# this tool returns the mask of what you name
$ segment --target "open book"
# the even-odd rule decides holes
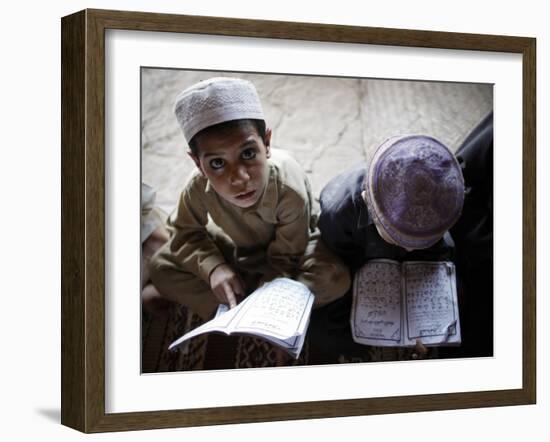
[[[456,287],[456,276],[454,264],[450,262],[422,262],[412,261],[400,263],[395,261],[381,259],[368,261],[357,273],[354,280],[351,325],[354,342],[362,344],[380,346],[414,346],[418,338],[425,346],[460,345],[461,339]]]
[[[224,305],[220,305],[214,318],[179,338],[169,346],[169,351],[182,346],[186,341],[200,334],[212,332],[220,332],[228,335],[235,334],[244,334],[262,338],[280,347],[297,359],[303,346],[312,308],[314,296],[304,284],[287,278],[277,278],[256,290],[235,307],[231,309]]]

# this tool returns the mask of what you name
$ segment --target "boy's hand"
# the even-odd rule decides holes
[[[210,275],[210,285],[213,292],[219,302],[229,305],[229,308],[234,308],[237,304],[237,297],[241,297],[244,296],[244,285],[239,275],[227,264],[220,264],[214,269]]]
[[[413,359],[423,359],[427,356],[428,352],[428,348],[422,343],[420,339],[416,339],[416,344],[414,348],[415,351],[412,355]]]

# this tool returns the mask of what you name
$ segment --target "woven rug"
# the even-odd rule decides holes
[[[299,359],[295,360],[264,340],[247,336],[229,336],[213,333],[198,336],[190,340],[184,350],[168,351],[169,344],[187,332],[197,327],[202,323],[200,318],[183,307],[174,305],[165,318],[153,317],[144,312],[142,318],[142,372],[147,373],[244,368],[252,368],[369,362],[380,362],[412,359],[413,350],[409,348],[388,348],[361,346],[359,351],[350,352],[338,352],[327,357],[324,351],[324,342],[312,342],[308,333]],[[437,358],[437,349],[431,349],[430,358]]]
[[[211,333],[198,336],[190,340],[183,349],[176,351],[168,351],[169,344],[185,333],[201,325],[201,320],[197,315],[190,313],[185,307],[173,307],[166,318],[152,317],[144,312],[142,320],[142,373],[149,373],[181,371],[286,366],[303,365],[308,364],[308,342],[305,343],[300,356],[297,360],[287,357],[274,346],[261,339],[245,336],[227,336],[223,334]]]

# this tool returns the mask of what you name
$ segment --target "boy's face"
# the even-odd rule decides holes
[[[252,206],[259,200],[267,183],[268,177],[268,171],[267,160],[270,156],[270,149],[271,129],[266,129],[265,141],[261,138],[253,124],[245,124],[228,130],[199,134],[196,141],[198,149],[198,155],[190,154],[196,165],[208,180],[218,195],[238,207],[245,208]]]

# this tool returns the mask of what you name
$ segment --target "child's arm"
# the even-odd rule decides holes
[[[328,247],[330,249],[344,261],[344,263],[353,269],[357,269],[365,262],[365,256],[366,238],[361,238],[358,231],[359,217],[359,213],[351,202],[347,202],[338,201],[338,204],[332,204],[332,201],[322,199],[324,194],[321,194],[321,203],[322,209],[319,217],[318,224],[323,240]]]
[[[265,282],[279,276],[291,277],[296,274],[305,251],[309,240],[309,234],[311,211],[310,207],[298,193],[288,188],[283,194],[279,202],[276,215],[277,221],[274,238],[269,245],[267,250],[268,262],[271,268],[272,272],[263,278]]]
[[[212,288],[214,294],[220,302],[225,303],[232,307],[236,305],[236,295],[243,295],[243,285],[239,277],[226,262],[217,246],[208,234],[206,227],[208,219],[208,212],[203,202],[204,198],[201,183],[196,178],[191,180],[181,194],[175,219],[173,221],[174,235],[170,242],[170,249],[176,261],[186,270],[200,277]]]
[[[244,283],[239,275],[227,264],[221,264],[212,271],[210,278],[210,285],[214,294],[220,303],[227,304],[231,309],[237,305],[237,298],[241,298],[245,296],[244,287]]]

